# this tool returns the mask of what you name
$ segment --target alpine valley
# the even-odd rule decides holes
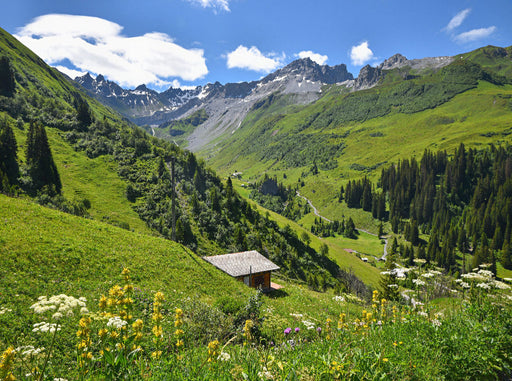
[[[455,56],[409,59],[397,53],[378,66],[364,66],[355,78],[344,65],[322,66],[305,57],[255,81],[223,84],[217,82],[189,89],[170,88],[160,93],[142,85],[128,91],[101,75],[70,78],[50,66],[7,32],[0,28],[0,353],[0,380],[28,379],[183,380],[352,380],[385,379],[435,380],[512,379],[512,145],[512,48],[488,46]],[[202,258],[206,256],[256,251],[273,264],[272,283],[263,292],[247,286],[260,275],[250,269],[241,282]]]

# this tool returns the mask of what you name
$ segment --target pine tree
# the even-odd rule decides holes
[[[75,101],[75,106],[77,113],[77,119],[82,129],[85,130],[87,126],[88,126],[92,123],[93,119],[88,103],[81,97],[79,96],[78,95]]]
[[[0,169],[5,175],[10,185],[14,185],[17,184],[19,175],[19,166],[17,160],[17,143],[12,129],[10,124],[6,118],[0,120]]]
[[[5,56],[0,56],[0,94],[9,97],[14,95],[15,89],[15,78],[13,69],[9,58]]]
[[[512,269],[512,251],[510,245],[507,243],[504,247],[501,254],[501,262],[503,267],[507,269]]]
[[[31,191],[37,191],[45,187],[49,195],[60,194],[62,186],[59,174],[52,155],[44,126],[39,122],[31,122],[27,135],[26,158],[26,162],[29,174],[32,180],[32,187]]]
[[[350,216],[347,222],[346,221],[344,235],[345,237],[355,239],[357,236],[355,225],[351,217]]]

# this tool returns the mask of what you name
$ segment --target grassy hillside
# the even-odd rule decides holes
[[[247,297],[251,292],[232,278],[214,269],[181,245],[171,241],[132,232],[93,220],[74,216],[42,207],[29,201],[2,196],[0,198],[0,214],[2,222],[0,228],[3,302],[15,303],[18,298],[27,301],[35,298],[39,295],[75,291],[87,296],[97,293],[99,287],[104,292],[118,277],[123,267],[129,267],[135,275],[138,286],[148,290],[174,290],[213,299],[227,293],[236,297]]]
[[[43,207],[29,201],[0,195],[0,309],[12,309],[17,317],[15,324],[2,324],[0,331],[0,348],[13,340],[13,331],[17,335],[30,330],[27,326],[36,317],[26,311],[40,295],[55,295],[62,294],[87,297],[89,309],[96,305],[101,294],[106,294],[113,285],[122,283],[120,273],[123,268],[129,268],[132,274],[132,280],[137,289],[137,302],[142,303],[142,299],[151,299],[154,292],[159,291],[164,293],[170,305],[185,305],[190,299],[208,303],[209,307],[230,300],[231,305],[242,306],[255,291],[210,265],[184,246],[168,240],[136,233],[100,222],[71,215]],[[274,280],[285,287],[281,291],[264,299],[264,305],[273,310],[283,325],[291,322],[290,313],[301,313],[305,315],[325,318],[336,316],[341,311],[332,304],[333,293],[319,293],[308,290],[307,286],[301,286],[278,277]],[[0,313],[0,322],[9,318]],[[309,303],[304,304],[305,297]]]

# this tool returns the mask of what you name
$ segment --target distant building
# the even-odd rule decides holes
[[[229,275],[243,282],[248,286],[255,288],[260,288],[263,290],[267,290],[271,289],[271,271],[280,270],[278,266],[258,252],[256,251],[247,251],[245,252],[233,253],[221,255],[203,257],[203,259]]]

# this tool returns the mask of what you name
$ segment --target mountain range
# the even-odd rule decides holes
[[[172,88],[160,93],[141,85],[132,90],[124,89],[114,82],[107,80],[100,74],[95,79],[88,73],[83,76],[75,78],[76,82],[98,100],[114,109],[136,124],[144,126],[154,135],[176,141],[176,136],[185,135],[178,141],[192,151],[200,150],[229,131],[237,131],[247,114],[271,95],[279,94],[288,96],[286,103],[290,105],[306,105],[318,100],[323,94],[325,88],[334,85],[339,86],[353,92],[375,87],[389,71],[409,68],[403,79],[408,79],[409,72],[420,73],[439,69],[453,62],[456,57],[439,57],[410,60],[400,54],[396,54],[375,67],[368,65],[362,68],[357,78],[347,71],[346,65],[342,64],[334,66],[320,65],[308,58],[299,59],[257,81],[221,84],[217,82],[189,89]],[[175,127],[175,121],[189,117],[199,110],[203,110],[203,119],[188,132]]]

